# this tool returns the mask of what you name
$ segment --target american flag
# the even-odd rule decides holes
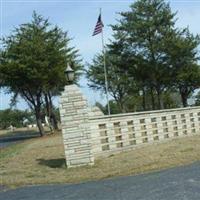
[[[101,14],[100,14],[97,21],[94,31],[92,36],[94,36],[102,32],[103,24],[101,20]]]

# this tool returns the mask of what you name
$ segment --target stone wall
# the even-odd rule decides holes
[[[200,107],[193,107],[174,109],[123,114],[104,116],[102,112],[97,108],[88,108],[87,101],[77,86],[73,85],[66,86],[60,100],[60,109],[62,130],[66,159],[67,167],[73,167],[90,164],[94,164],[94,159],[100,156],[105,156],[133,148],[150,143],[166,141],[173,138],[187,136],[195,134],[200,134]]]
[[[68,167],[79,166],[89,164],[94,164],[94,158],[91,152],[92,151],[91,144],[91,134],[89,124],[89,114],[92,110],[88,108],[87,101],[84,97],[79,89],[76,85],[65,86],[65,89],[61,96],[60,101],[60,114],[61,118],[62,132],[64,144],[65,149],[66,163]]]
[[[200,107],[187,107],[189,108],[172,109],[144,112],[132,113],[100,117],[96,117],[90,118],[91,141],[92,147],[92,152],[95,158],[99,156],[106,156],[118,152],[129,149],[135,148],[142,145],[155,142],[163,142],[173,138],[188,136],[195,134],[200,134]]]

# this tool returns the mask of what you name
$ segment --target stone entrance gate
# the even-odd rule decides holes
[[[173,109],[122,114],[112,115],[108,116],[103,114],[98,108],[91,108],[89,107],[86,99],[76,85],[65,86],[65,89],[60,100],[60,111],[63,137],[67,167],[74,167],[84,165],[93,165],[96,157],[104,156],[130,149],[143,145],[155,142],[159,142],[166,141],[173,138],[187,136],[195,134],[200,134],[200,107],[193,107]]]

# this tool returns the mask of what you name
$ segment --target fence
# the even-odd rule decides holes
[[[172,138],[181,137],[194,134],[200,134],[200,107],[193,107],[174,109],[133,113],[105,116],[97,109],[92,109],[88,107],[87,102],[78,87],[74,85],[66,86],[60,101],[60,110],[62,127],[63,139],[65,148],[66,162],[68,167],[72,167],[89,164],[94,164],[94,160],[99,156],[107,156],[107,155],[133,148],[149,143],[164,141]]]
[[[192,107],[190,108],[186,108],[154,111],[124,114],[108,116],[96,117],[90,118],[91,136],[91,140],[93,153],[96,158],[96,156],[107,155],[116,152],[128,149],[133,148],[139,145],[166,140],[172,138],[189,135],[197,133],[200,133],[200,107]]]

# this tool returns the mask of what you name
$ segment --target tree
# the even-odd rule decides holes
[[[110,95],[114,98],[115,102],[118,106],[118,107],[121,112],[127,112],[126,103],[129,98],[129,93],[134,93],[137,89],[133,78],[129,77],[125,71],[127,66],[130,62],[134,62],[130,56],[130,60],[125,52],[124,52],[126,44],[123,33],[117,31],[113,36],[114,40],[110,41],[110,44],[107,44],[105,57],[106,57],[107,76],[108,82],[108,90]],[[106,92],[105,83],[105,76],[103,62],[103,53],[95,56],[91,64],[89,64],[89,68],[87,71],[87,78],[89,81],[89,87],[96,90],[101,90],[102,92]]]
[[[123,100],[123,107],[130,112],[130,106],[135,107],[134,110],[141,110],[141,104],[136,101],[138,100],[142,101],[142,110],[169,108],[176,106],[180,106],[179,101],[173,98],[179,92],[184,106],[187,106],[187,100],[190,96],[200,85],[199,81],[200,77],[198,61],[198,54],[199,36],[195,36],[190,33],[188,29],[179,30],[175,26],[176,18],[176,14],[171,11],[169,4],[162,0],[138,0],[130,6],[130,11],[120,13],[121,18],[115,25],[111,25],[114,33],[113,38],[107,48],[106,58],[107,58],[108,73],[110,73],[109,82],[110,87],[109,92],[114,98],[116,102],[120,102],[120,95]],[[92,83],[91,86],[98,90],[104,86],[102,58],[96,57],[89,69],[89,79]],[[116,94],[118,98],[113,94],[113,87]],[[134,105],[130,100],[134,100]],[[120,93],[122,90],[122,95]]]
[[[77,50],[69,46],[70,39],[66,33],[56,26],[51,26],[48,19],[44,19],[42,16],[38,15],[34,11],[32,21],[29,23],[23,24],[16,28],[14,30],[10,36],[2,39],[3,47],[1,50],[1,59],[0,68],[5,85],[15,96],[20,95],[28,104],[35,114],[38,126],[41,136],[45,133],[41,121],[41,109],[44,102],[44,97],[47,93],[50,103],[50,99],[55,94],[57,95],[63,88],[66,83],[64,75],[64,71],[68,63],[73,61],[74,65],[74,70],[78,70],[82,67],[77,59]]]
[[[108,114],[108,110],[107,107],[106,107],[99,102],[97,102],[96,101],[95,106],[99,108],[101,112],[102,110],[103,114]]]
[[[117,114],[121,113],[121,112],[120,108],[118,104],[115,100],[111,100],[109,101],[110,107],[110,113],[113,114]],[[97,102],[96,102],[95,106],[97,106],[104,114],[108,114],[107,105],[107,103],[104,107],[101,103]]]
[[[10,109],[6,109],[4,110],[0,110],[0,129],[4,129],[8,128],[11,125],[15,127],[23,127],[23,124],[24,120],[28,120],[29,122],[33,122],[33,113],[32,113],[27,110],[23,111],[15,109],[14,110]]]
[[[175,20],[174,18],[176,13],[172,13],[169,5],[163,0],[138,0],[130,6],[130,11],[120,13],[122,17],[116,25],[112,26],[113,31],[120,31],[124,33],[126,41],[128,45],[128,50],[132,56],[136,57],[139,62],[137,66],[138,80],[141,84],[142,92],[143,90],[143,97],[147,91],[151,91],[153,108],[155,108],[154,90],[157,96],[158,109],[162,108],[161,99],[162,94],[165,89],[167,85],[169,80],[167,75],[168,73],[168,66],[165,60],[165,52],[163,46],[165,43],[165,39],[168,35],[172,33],[174,29]],[[133,70],[129,69],[134,67],[132,64],[128,67],[131,74]],[[145,108],[145,99],[143,99],[144,103],[144,110]]]
[[[195,104],[196,106],[200,106],[200,90],[195,97]]]
[[[168,90],[164,92],[163,95],[163,105],[165,109],[169,109],[174,108],[181,107],[182,104],[181,99],[179,93],[174,90]]]
[[[198,46],[200,43],[200,39],[198,35],[196,36],[190,33],[188,29],[184,29],[184,30],[178,32],[177,34],[173,35],[166,39],[166,49],[168,58],[168,62],[171,67],[170,72],[171,70],[171,79],[173,84],[171,85],[174,86],[178,90],[181,96],[183,106],[185,107],[188,105],[187,101],[190,96],[195,90],[196,89],[200,87],[200,67],[197,62],[198,62],[199,57],[198,52]]]
[[[126,112],[126,108],[125,104],[128,99],[128,93],[130,89],[130,81],[127,76],[126,74],[122,74],[119,69],[119,60],[117,60],[121,58],[114,55],[109,52],[106,53],[107,69],[108,89],[110,95],[114,98],[118,105],[121,112]],[[89,81],[89,87],[93,89],[103,91],[101,92],[106,92],[105,83],[103,63],[103,55],[98,55],[93,59],[93,63],[89,65],[89,69],[87,72],[87,77]]]

